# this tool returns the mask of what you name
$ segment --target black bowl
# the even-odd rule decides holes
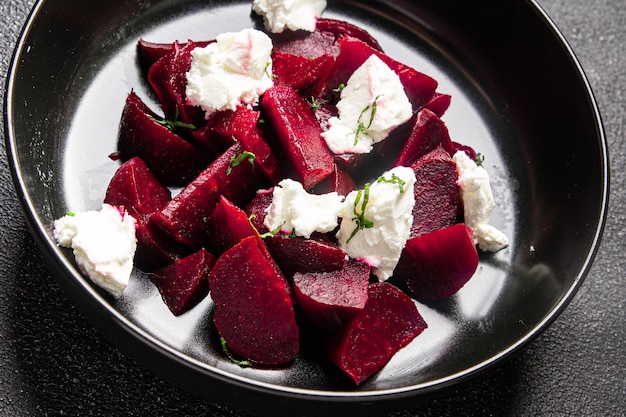
[[[138,69],[135,46],[139,38],[157,42],[211,39],[219,33],[257,25],[248,2],[202,0],[112,0],[105,6],[78,0],[41,1],[32,12],[18,44],[7,81],[5,123],[8,155],[17,191],[31,229],[55,276],[81,310],[118,346],[154,372],[211,401],[270,415],[366,412],[403,405],[405,400],[447,387],[493,365],[525,345],[554,321],[580,287],[597,250],[606,215],[608,192],[607,147],[598,110],[583,71],[560,33],[537,4],[531,1],[484,1],[479,7],[475,2],[398,0],[330,2],[325,16],[352,21],[371,31],[389,55],[438,79],[440,91],[453,95],[452,105],[444,117],[453,140],[471,145],[486,157],[485,165],[492,176],[497,205],[493,222],[510,236],[511,247],[494,254],[482,254],[478,272],[459,293],[446,302],[418,305],[430,327],[370,380],[356,388],[314,351],[305,349],[290,367],[275,369],[243,369],[228,361],[220,350],[210,319],[210,297],[186,315],[173,318],[146,277],[137,270],[124,296],[116,302],[79,274],[70,253],[57,247],[51,233],[52,221],[67,212],[100,208],[108,181],[118,165],[107,156],[115,150],[119,118],[126,95],[132,88],[156,108],[156,103]]]

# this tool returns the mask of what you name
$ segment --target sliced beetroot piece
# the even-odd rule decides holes
[[[347,259],[346,253],[336,245],[332,243],[327,239],[320,238],[316,239],[315,238],[307,239],[299,237],[290,237],[283,234],[279,234],[272,237],[269,237],[264,240],[270,253],[283,273],[287,277],[292,277],[295,272],[324,272],[337,270],[343,268]]]
[[[222,195],[238,206],[245,206],[253,196],[260,183],[262,176],[254,171],[254,166],[241,152],[238,144],[234,144],[188,185],[161,210],[154,214],[153,219],[157,225],[178,242],[194,247],[201,245],[206,239],[206,221],[211,214]]]
[[[328,54],[324,54],[318,57],[311,59],[298,55],[289,54],[275,50],[272,54],[272,70],[275,85],[283,85],[288,86],[301,93],[312,91],[314,92],[305,94],[305,97],[313,96],[317,97],[317,92],[325,85],[325,81],[334,64],[334,58]]]
[[[213,321],[218,332],[225,341],[229,350],[256,364],[267,365],[279,365],[291,362],[299,350],[299,332],[295,317],[295,313],[288,283],[267,255],[260,238],[250,237],[244,239],[219,257],[209,276],[209,286],[215,306]]]
[[[476,151],[470,146],[469,145],[461,144],[456,142],[452,142],[454,148],[454,152],[461,151],[465,152],[468,157],[474,161],[477,161],[477,157],[478,155]]]
[[[374,53],[393,70],[398,75],[408,97],[414,109],[418,109],[428,102],[434,94],[438,84],[436,80],[400,62],[393,59],[382,52],[375,49],[358,39],[348,36],[339,40],[340,52],[336,59],[336,63],[331,73],[328,78],[327,85],[332,89],[346,83],[351,75]]]
[[[189,247],[178,242],[168,235],[152,221],[152,216],[147,216],[138,222],[136,231],[137,245],[135,260],[136,265],[141,269],[145,271],[153,271],[171,264],[188,255],[192,252]]]
[[[299,31],[285,31],[279,34],[270,34],[273,45],[273,51],[294,55],[301,56],[308,59],[314,59],[327,54],[335,58],[339,53],[339,46],[333,33],[319,31],[317,30],[313,32]]]
[[[246,213],[223,196],[221,196],[219,202],[207,220],[207,246],[211,253],[218,256],[235,245],[244,238],[258,235],[251,223]]]
[[[152,65],[158,60],[169,53],[175,51],[175,43],[156,43],[147,41],[143,39],[140,39],[137,44],[137,49],[139,58],[144,69],[147,72]],[[196,41],[195,44],[198,47],[204,47],[216,40],[211,40],[209,41]],[[183,45],[181,42],[179,45]]]
[[[244,105],[240,105],[234,110],[227,110],[214,112],[203,127],[192,134],[198,144],[213,154],[219,155],[235,142],[239,143],[243,151],[251,152],[255,156],[254,161],[260,170],[271,183],[275,183],[282,179],[282,171],[279,161],[268,144],[263,137],[263,133],[259,127],[260,113]]]
[[[273,188],[258,190],[255,196],[254,196],[246,207],[246,213],[251,223],[255,228],[259,234],[263,234],[269,231],[264,224],[265,217],[267,216],[267,211],[273,199]]]
[[[414,297],[426,300],[441,300],[449,298],[461,289],[473,275],[476,270],[479,261],[472,230],[462,223],[458,223],[452,226],[434,231],[408,240],[393,276],[403,282]]]
[[[162,123],[163,119],[157,116],[132,90],[127,97],[121,118],[119,130],[118,143],[119,157],[124,161],[137,157],[142,159],[157,179],[163,184],[169,186],[182,186],[187,184],[209,165],[211,158],[204,152],[171,130]]]
[[[426,108],[434,113],[441,118],[446,111],[449,107],[451,103],[451,96],[448,94],[444,94],[435,92],[429,101],[424,104],[424,108]]]
[[[148,74],[148,80],[155,93],[159,100],[166,119],[179,121],[199,127],[204,123],[204,111],[200,108],[189,104],[186,97],[186,89],[187,83],[186,74],[190,69],[192,57],[190,52],[197,46],[194,42],[190,41],[182,45],[176,41],[173,46],[173,51],[165,55],[154,63],[150,68]]]
[[[188,311],[194,307],[203,299],[208,295],[208,277],[211,270],[215,263],[215,257],[203,248],[186,257],[179,260],[172,264],[160,269],[149,275],[150,279],[158,289],[164,302],[174,315],[178,316]]]
[[[371,267],[361,262],[349,261],[341,270],[326,272],[295,273],[293,280],[294,291],[298,305],[306,317],[317,326],[327,331],[337,332],[348,325],[352,320],[364,307],[368,297],[368,287]]]
[[[437,148],[420,158],[410,167],[414,172],[416,179],[414,187],[415,204],[413,210],[413,221],[409,238],[416,237],[454,224],[462,212],[460,194],[460,188],[458,184],[458,173],[452,157],[441,146]]]
[[[352,191],[357,189],[357,186],[353,178],[341,167],[336,164],[333,173],[315,187],[314,193],[319,194],[323,194],[332,192],[336,192],[340,195],[345,196]]]
[[[347,36],[353,37],[362,41],[371,47],[382,52],[382,48],[376,39],[367,31],[346,21],[326,18],[319,18],[316,23],[316,29],[317,31],[333,33],[337,38]]]
[[[171,194],[168,188],[162,185],[150,171],[146,164],[139,157],[134,157],[125,162],[117,169],[109,183],[103,202],[118,207],[123,206],[129,214],[138,219],[154,213],[164,207],[171,200]]]
[[[333,173],[334,169],[334,159],[324,140],[321,135],[321,128],[316,119],[310,104],[293,89],[285,86],[274,86],[266,91],[261,101],[261,105],[273,130],[276,135],[279,146],[296,179],[308,190]]]
[[[383,367],[392,357],[399,350],[410,342],[428,326],[418,311],[414,302],[403,292],[389,283],[376,283],[369,285],[367,302],[363,308],[343,331],[334,343],[330,351],[330,359],[353,380],[356,384],[360,384]]]
[[[412,129],[401,150],[395,161],[394,166],[409,166],[418,159],[439,146],[443,147],[451,156],[454,152],[454,148],[451,141],[448,130],[444,122],[434,113],[427,109],[422,109],[416,115]]]

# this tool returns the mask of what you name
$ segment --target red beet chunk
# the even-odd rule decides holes
[[[198,107],[189,104],[186,97],[186,89],[187,83],[186,74],[190,69],[192,57],[190,52],[197,46],[194,42],[190,41],[184,44],[176,42],[173,46],[173,51],[167,54],[154,63],[150,68],[148,74],[148,80],[159,100],[166,119],[171,120],[179,120],[185,123],[193,124],[197,127],[201,126],[204,121],[204,111]]]
[[[318,91],[325,85],[325,81],[334,64],[334,58],[328,54],[324,54],[316,58],[311,59],[298,55],[289,54],[278,51],[272,52],[272,71],[275,85],[283,85],[288,86],[301,93],[311,90]],[[313,93],[305,96],[317,96],[317,94]]]
[[[294,278],[294,292],[299,306],[307,318],[319,327],[329,331],[337,331],[345,327],[364,307],[368,297],[368,287],[371,268],[362,262],[350,261],[340,270],[328,272],[306,273],[295,273]]]
[[[124,161],[137,157],[142,159],[157,179],[165,185],[178,186],[184,186],[210,164],[210,157],[201,150],[181,137],[159,122],[161,118],[151,111],[148,106],[132,91],[128,96],[121,118],[118,140],[119,157]]]
[[[347,36],[349,36],[360,40],[376,50],[382,51],[382,49],[378,42],[370,33],[363,29],[348,22],[334,19],[321,18],[316,21],[316,29],[317,31],[333,33],[337,38]]]
[[[274,52],[279,52],[294,55],[301,56],[308,59],[314,59],[327,54],[336,57],[339,52],[339,46],[336,41],[336,36],[332,33],[319,31],[317,30],[313,32],[299,31],[285,31],[279,34],[271,34]]]
[[[402,281],[416,298],[431,300],[442,300],[450,297],[463,287],[473,275],[478,265],[478,255],[474,242],[472,230],[462,223],[457,224],[408,240],[395,271],[393,275]]]
[[[175,43],[156,43],[147,41],[143,39],[140,39],[137,45],[138,55],[141,61],[142,65],[146,71],[158,60],[169,53],[175,51]],[[197,47],[203,47],[215,41],[213,40],[207,41],[194,42]]]
[[[336,87],[343,83],[345,84],[351,75],[374,53],[393,70],[398,75],[408,97],[414,109],[419,109],[430,100],[434,93],[438,84],[436,80],[402,63],[375,49],[358,39],[348,36],[339,40],[340,48],[340,54],[337,56],[335,66],[328,79],[328,84],[331,89]]]
[[[209,286],[215,306],[213,320],[218,332],[232,352],[245,358],[254,363],[265,365],[278,365],[290,362],[299,351],[299,331],[296,323],[293,303],[287,282],[263,248],[263,242],[258,237],[249,237],[240,242],[219,257],[209,276]]]
[[[135,259],[135,263],[140,269],[149,271],[161,268],[171,264],[190,254],[191,250],[186,246],[176,241],[162,230],[151,220],[153,216],[149,216],[139,221],[136,229],[137,247]]]
[[[416,305],[405,293],[388,283],[376,283],[370,285],[368,289],[368,299],[364,307],[344,330],[330,351],[330,359],[352,379],[356,384],[360,384],[383,367],[399,349],[405,346],[424,330],[427,326],[417,309]]]
[[[170,201],[171,197],[169,189],[162,185],[150,171],[146,164],[139,157],[134,157],[121,165],[116,171],[109,183],[103,202],[117,207],[123,206],[129,214],[138,219],[151,214],[161,209]]]
[[[416,177],[416,182],[414,186],[415,204],[413,210],[413,221],[409,238],[417,237],[435,230],[453,225],[457,220],[461,211],[460,189],[457,183],[458,177],[456,165],[448,153],[440,147],[437,148],[416,161],[411,167]]]
[[[336,245],[332,243],[327,239],[308,239],[297,237],[289,237],[283,234],[279,234],[265,239],[268,249],[285,276],[292,277],[295,272],[321,272],[337,270],[342,268],[346,261],[346,253]]]
[[[257,233],[251,224],[245,212],[222,196],[219,202],[207,220],[207,245],[210,252],[218,256],[235,245],[241,240],[250,236],[256,236]]]
[[[294,176],[302,183],[304,188],[309,190],[334,172],[334,160],[321,135],[321,127],[317,121],[309,103],[290,87],[280,86],[274,86],[266,91],[261,102],[261,106],[266,113],[270,123],[277,137],[280,147],[293,171]]]
[[[394,166],[411,166],[416,160],[430,152],[439,146],[443,147],[450,155],[454,155],[454,149],[447,128],[442,120],[434,113],[427,109],[423,109],[415,116],[413,127],[400,152],[395,161]]]
[[[471,146],[462,144],[456,142],[452,142],[454,148],[454,152],[458,151],[462,151],[465,152],[468,157],[474,161],[478,160],[477,159],[477,153]]]
[[[243,150],[255,154],[255,163],[268,180],[273,183],[278,182],[282,177],[280,164],[270,147],[264,139],[259,124],[260,113],[246,106],[241,105],[234,110],[226,110],[214,113],[203,127],[193,133],[194,139],[212,154],[219,155],[234,143],[238,142]]]
[[[259,190],[246,207],[246,213],[250,221],[257,231],[261,234],[265,233],[269,231],[264,224],[264,221],[267,214],[267,209],[271,204],[273,197],[273,189],[266,190]]]
[[[352,191],[357,189],[357,186],[353,178],[342,168],[336,165],[333,173],[323,181],[317,185],[314,192],[318,194],[323,194],[332,192],[336,192],[340,195],[346,196],[348,194]]]
[[[424,108],[426,108],[434,113],[441,118],[446,111],[449,107],[451,103],[451,95],[445,94],[435,92],[431,98],[428,102],[424,104]]]
[[[215,257],[204,249],[200,250],[172,264],[158,270],[150,274],[150,278],[160,292],[163,300],[172,313],[177,316],[182,314],[195,306],[208,295],[208,277],[211,269],[215,263]]]
[[[260,182],[261,176],[254,172],[254,165],[247,160],[241,160],[239,164],[234,167],[234,163],[241,154],[239,145],[235,144],[225,152],[187,186],[160,211],[154,214],[153,220],[167,233],[177,241],[192,247],[201,245],[206,239],[206,220],[211,214],[222,195],[238,206],[245,205],[253,196]]]

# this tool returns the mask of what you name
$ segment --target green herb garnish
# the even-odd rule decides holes
[[[356,224],[355,228],[346,242],[347,243],[355,236],[358,231],[363,230],[367,228],[371,228],[375,225],[372,221],[365,218],[365,211],[369,198],[370,184],[366,183],[363,190],[359,189],[356,194],[353,211],[355,215],[352,219]],[[361,209],[360,213],[356,210],[362,197]]]
[[[248,160],[253,167],[254,167],[255,156],[253,152],[244,151],[238,154],[236,153],[231,157],[227,168],[226,175],[230,175],[232,168],[237,166],[245,160]]]
[[[65,213],[66,216],[73,217],[75,216],[75,213],[73,212],[69,211]]]
[[[197,128],[195,125],[188,123],[183,122],[178,120],[179,113],[179,109],[177,105],[175,116],[173,120],[163,119],[158,119],[150,115],[147,115],[158,123],[166,127],[171,131],[173,131],[177,128],[187,128],[192,130],[196,130]]]
[[[399,188],[400,194],[404,194],[404,187],[406,183],[406,182],[399,177],[394,173],[393,173],[391,177],[391,179],[388,179],[383,176],[379,177],[377,181],[378,183],[385,182],[385,183],[398,184]]]
[[[253,365],[250,361],[244,359],[240,359],[236,358],[228,348],[225,339],[222,337],[220,337],[220,341],[222,348],[224,352],[231,361],[241,367],[248,367]]]
[[[475,162],[477,166],[478,166],[482,165],[485,159],[484,155],[480,154],[482,153],[477,153],[475,158]]]
[[[377,107],[377,101],[381,95],[378,95],[371,104],[367,105],[361,112],[358,118],[358,125],[356,131],[354,132],[355,138],[354,145],[358,144],[358,139],[359,135],[363,133],[370,128],[373,122],[376,113]],[[369,120],[367,126],[362,120],[362,118],[366,112],[371,109],[370,114]]]

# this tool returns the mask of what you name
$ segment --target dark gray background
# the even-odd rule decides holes
[[[608,138],[611,168],[610,210],[602,245],[589,275],[570,305],[552,326],[522,351],[495,368],[442,394],[424,398],[411,409],[392,414],[396,417],[453,415],[508,416],[569,415],[626,416],[626,390],[625,327],[626,263],[624,259],[626,181],[624,171],[626,164],[626,6],[623,0],[540,0],[541,4],[559,27],[577,55],[588,77],[599,104]],[[175,388],[144,370],[105,340],[76,310],[48,272],[23,219],[8,170],[3,138],[0,150],[0,360],[0,415],[14,416],[46,415],[180,415],[241,416],[245,414],[199,400]],[[0,0],[0,84],[4,84],[11,54],[34,0]]]

